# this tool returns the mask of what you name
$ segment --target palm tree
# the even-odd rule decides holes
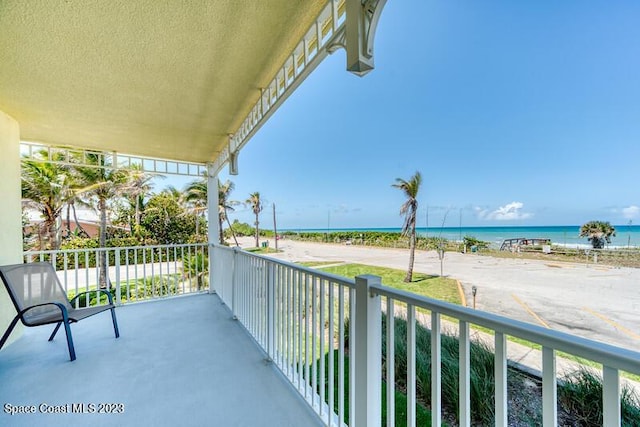
[[[86,203],[96,207],[100,215],[99,247],[103,249],[106,245],[108,202],[120,194],[125,188],[127,174],[124,170],[114,169],[103,153],[84,153],[82,164],[75,168],[77,176],[83,187],[78,190],[79,194],[83,195]],[[99,262],[100,280],[101,287],[110,288],[110,284],[107,278],[107,263],[105,251],[101,251]]]
[[[589,221],[581,226],[579,237],[587,237],[594,249],[603,249],[606,241],[607,244],[611,243],[611,237],[616,235],[615,229],[609,222],[599,221]]]
[[[204,216],[207,209],[207,183],[206,178],[201,179],[190,182],[185,188],[184,195],[184,199],[186,203],[187,210],[195,216],[195,225],[196,229],[195,231],[196,235],[199,235],[200,216]]]
[[[151,180],[155,177],[143,171],[141,165],[137,164],[130,169],[126,170],[126,176],[122,186],[125,201],[133,211],[133,222],[128,214],[131,234],[140,238],[141,234],[141,217],[145,202],[152,188]]]
[[[402,230],[402,235],[410,237],[410,253],[409,264],[404,282],[411,282],[415,255],[416,239],[416,218],[418,205],[417,196],[421,183],[421,176],[420,172],[416,172],[414,176],[407,181],[400,178],[396,178],[396,183],[391,185],[401,190],[406,195],[406,200],[402,205],[400,209],[400,215],[406,216]]]
[[[21,174],[22,197],[26,207],[36,209],[41,213],[43,220],[39,233],[40,248],[58,249],[60,245],[60,218],[62,210],[70,195],[69,176],[67,168],[60,165],[37,159],[23,160]]]
[[[239,246],[235,233],[229,220],[227,212],[229,211],[234,211],[234,206],[240,202],[229,200],[230,194],[234,189],[236,187],[232,181],[228,180],[223,184],[218,180],[218,215],[220,235],[220,241],[222,245],[224,242],[224,237],[222,231],[222,225],[223,221],[226,221],[229,229],[235,242],[236,246]]]
[[[78,195],[78,190],[75,183],[71,183],[69,190],[69,196],[66,201],[66,237],[70,237],[74,234],[71,230],[71,212],[73,212],[73,215],[75,227],[75,235],[89,238],[89,234],[84,229],[80,223],[77,216],[76,205],[77,204],[88,207]],[[73,175],[71,175],[71,178],[73,182]]]
[[[248,199],[244,202],[250,205],[252,210],[256,217],[255,226],[255,231],[256,247],[259,247],[259,213],[262,211],[263,207],[260,197],[260,192],[255,192],[250,194]]]
[[[166,187],[161,191],[161,194],[166,194],[173,198],[174,199],[181,205],[183,200],[183,196],[182,192],[175,187],[171,185],[170,185]]]

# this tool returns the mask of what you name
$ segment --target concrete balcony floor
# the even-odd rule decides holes
[[[274,366],[265,362],[265,356],[239,323],[231,319],[230,313],[217,296],[204,294],[122,306],[116,309],[121,335],[119,339],[114,338],[110,315],[106,311],[71,326],[78,360],[69,362],[64,331],[60,331],[53,342],[46,341],[53,327],[26,328],[23,336],[0,352],[0,425],[23,426],[81,425],[156,426],[306,426],[320,425],[320,421]],[[77,413],[59,414],[40,413],[40,404],[63,405],[70,411],[73,404],[94,405],[97,413],[99,404],[119,403],[124,405],[124,414]],[[35,405],[36,414],[8,415],[5,411],[6,405]]]

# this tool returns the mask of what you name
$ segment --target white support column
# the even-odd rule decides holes
[[[219,244],[220,233],[218,217],[218,177],[216,172],[212,163],[207,163],[207,191],[208,231],[209,253],[209,292],[214,294],[221,284],[218,282],[221,275],[214,271],[214,255],[213,244]]]
[[[350,340],[355,339],[354,353],[355,363],[355,404],[354,411],[356,427],[361,427],[380,425],[381,419],[381,336],[382,332],[381,321],[381,299],[379,295],[372,296],[370,291],[371,285],[381,285],[381,278],[373,275],[362,275],[356,277],[356,296],[355,335],[349,336]]]
[[[0,151],[2,155],[2,166],[0,170],[0,193],[2,197],[2,209],[0,209],[0,260],[0,265],[22,263],[22,231],[21,186],[20,139],[19,124],[11,117],[0,111]],[[13,305],[4,287],[0,285],[0,330],[5,331],[16,313]],[[8,344],[21,335],[23,327],[19,324],[9,338]]]

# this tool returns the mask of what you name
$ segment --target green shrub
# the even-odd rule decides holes
[[[471,248],[471,246],[475,246],[479,249],[485,249],[489,247],[490,243],[485,241],[482,241],[474,237],[470,236],[465,236],[463,239],[463,243],[467,248]]]
[[[352,244],[384,247],[405,248],[409,248],[409,239],[398,232],[370,231],[335,231],[327,233],[325,232],[296,232],[288,231],[283,233],[285,237],[295,240],[318,242],[344,243],[349,242]],[[416,244],[416,248],[424,250],[434,250],[443,245],[446,250],[459,250],[458,245],[445,239],[436,237],[417,237]]]
[[[208,271],[209,263],[207,255],[200,252],[184,256],[182,261],[183,275],[184,278],[197,278],[197,289],[200,290],[205,289],[208,276]]]
[[[601,426],[603,422],[603,404],[602,400],[603,382],[600,376],[587,369],[580,369],[564,378],[564,382],[557,390],[559,402],[563,408],[577,421],[580,426],[591,427]],[[636,427],[640,426],[640,401],[636,393],[627,385],[623,385],[621,392],[621,408],[622,426]]]
[[[492,424],[494,417],[494,354],[484,343],[472,341],[470,352],[471,371],[470,375],[472,420],[483,425]],[[457,414],[459,405],[459,342],[457,336],[441,333],[441,366],[442,402],[443,406],[448,412]],[[416,391],[419,399],[431,404],[431,331],[420,324],[416,324]],[[407,323],[405,319],[395,317],[395,374],[396,382],[401,388],[406,388],[407,357]],[[383,360],[386,360],[386,316],[383,315]]]

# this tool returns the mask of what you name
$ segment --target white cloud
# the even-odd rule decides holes
[[[479,219],[486,219],[487,216],[489,212],[487,209],[484,209],[480,207],[474,207],[473,209]]]
[[[534,214],[521,211],[525,205],[521,202],[515,202],[515,201],[503,206],[502,206],[493,211],[476,207],[475,209],[476,213],[480,219],[501,221],[518,220],[531,218]]]
[[[622,209],[622,213],[625,219],[632,219],[636,218],[640,216],[640,207],[633,205],[630,206]]]

